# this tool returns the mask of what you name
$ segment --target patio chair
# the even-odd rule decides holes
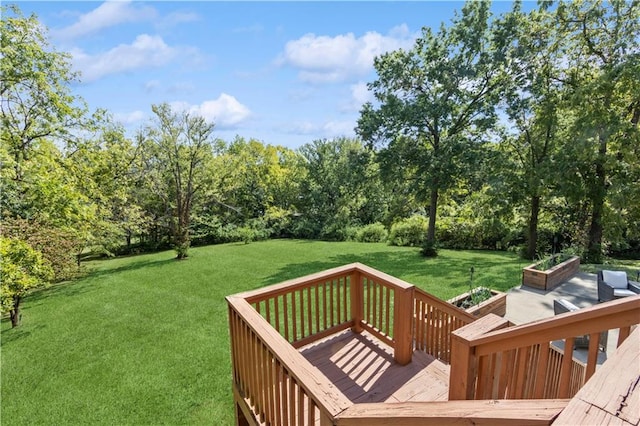
[[[599,301],[604,302],[623,297],[634,296],[640,293],[640,283],[628,279],[626,272],[620,271],[600,270],[597,274],[598,297]]]
[[[554,299],[554,314],[557,315],[562,314],[568,312],[574,312],[580,309],[572,303],[565,299]],[[574,342],[574,348],[578,349],[583,348],[589,348],[589,335],[584,335],[575,337]],[[608,339],[608,331],[604,331],[600,333],[599,344],[599,350],[606,351]]]

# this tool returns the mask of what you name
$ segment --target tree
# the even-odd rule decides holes
[[[374,160],[374,153],[363,145],[362,141],[355,139],[339,138],[334,140],[317,140],[302,146],[299,151],[305,161],[306,174],[301,183],[300,206],[302,215],[302,222],[306,228],[303,236],[342,240],[346,237],[345,232],[348,227],[373,223],[382,219],[386,207],[377,165]]]
[[[208,202],[202,206],[210,215],[215,214],[225,225],[229,224],[252,227],[265,227],[264,231],[275,236],[290,235],[289,225],[292,217],[296,212],[296,205],[298,201],[299,187],[303,170],[301,156],[293,150],[280,146],[265,144],[255,139],[248,140],[237,136],[232,142],[223,146],[211,165],[214,169],[214,187],[208,189],[212,194],[208,197]],[[201,217],[206,221],[206,214]]]
[[[49,49],[46,31],[34,15],[24,18],[16,5],[6,7],[2,7],[2,19],[0,23],[0,105],[2,128],[2,141],[14,161],[14,180],[21,181],[23,177],[22,166],[24,160],[29,160],[32,147],[43,139],[56,140],[64,140],[73,136],[73,130],[89,124],[84,118],[86,113],[83,100],[72,94],[69,86],[78,79],[78,74],[71,72],[70,55]]]
[[[9,311],[12,327],[18,327],[21,319],[20,306],[22,299],[28,291],[43,285],[53,276],[53,272],[48,262],[43,258],[42,254],[23,241],[15,238],[0,237],[0,257],[2,261],[2,272],[0,306],[3,313]]]
[[[507,65],[504,69],[508,76],[502,88],[505,110],[509,119],[511,134],[505,136],[500,145],[506,154],[502,159],[502,169],[509,177],[505,180],[511,188],[509,192],[515,196],[514,201],[519,202],[521,197],[527,199],[529,204],[528,213],[526,258],[535,259],[537,248],[539,218],[545,197],[558,176],[558,170],[554,165],[559,143],[559,112],[562,107],[563,87],[559,80],[560,75],[561,53],[558,48],[557,33],[549,19],[549,14],[543,11],[533,11],[528,14],[521,13],[519,3],[513,11],[497,22],[496,29],[499,33],[510,32],[513,42],[507,52]],[[501,33],[499,37],[509,37]]]
[[[2,159],[0,169],[3,185],[0,201],[4,221],[21,219],[30,223],[29,227],[20,226],[24,231],[20,237],[27,241],[37,240],[47,246],[46,240],[41,235],[55,235],[50,244],[54,245],[64,237],[69,239],[64,247],[76,246],[78,225],[92,216],[93,204],[72,184],[73,180],[65,166],[64,156],[60,149],[66,142],[75,141],[80,131],[90,131],[100,115],[87,118],[87,110],[82,99],[71,92],[71,85],[77,81],[78,75],[71,71],[70,55],[50,49],[46,30],[33,15],[27,18],[23,16],[17,6],[2,7],[0,27],[0,152]],[[55,261],[56,279],[68,278],[71,274],[65,262]],[[57,251],[50,247],[42,252],[46,256]],[[58,261],[62,256],[53,255]]]
[[[172,239],[179,260],[187,257],[190,244],[190,235],[189,231],[192,208],[197,195],[207,183],[206,163],[211,157],[211,135],[215,124],[205,122],[204,117],[194,116],[187,112],[175,112],[168,104],[152,105],[155,116],[155,123],[147,129],[144,142],[148,145],[144,150],[151,165],[154,179],[155,194],[163,200],[170,212]]]
[[[100,131],[92,137],[87,136],[68,146],[65,154],[64,165],[77,189],[93,206],[92,215],[76,225],[76,229],[81,235],[84,243],[80,249],[81,253],[89,249],[93,253],[113,254],[111,252],[125,241],[128,249],[134,233],[139,234],[146,226],[146,217],[134,197],[134,169],[137,153],[131,141],[124,136],[124,130],[119,126],[106,121],[101,127]]]
[[[555,10],[554,17],[563,41],[563,50],[568,66],[563,81],[569,93],[571,123],[567,135],[572,141],[569,149],[565,151],[568,189],[572,194],[581,194],[592,208],[587,232],[586,261],[599,263],[602,258],[607,204],[610,192],[617,184],[626,184],[615,180],[630,174],[623,172],[637,162],[636,148],[640,140],[638,125],[640,118],[640,35],[640,2],[616,0],[610,2],[590,1],[560,2]]]
[[[412,49],[395,51],[376,58],[374,65],[379,78],[369,85],[380,105],[366,104],[362,109],[357,131],[365,140],[373,144],[380,142],[388,152],[396,152],[388,157],[401,160],[396,167],[409,167],[412,171],[413,187],[418,199],[429,204],[429,225],[426,238],[428,246],[434,244],[438,199],[441,191],[445,191],[460,180],[476,152],[474,148],[495,121],[494,109],[496,92],[502,81],[500,60],[506,41],[491,38],[489,4],[485,2],[469,2],[463,7],[461,16],[457,16],[450,27],[441,26],[435,35],[430,28],[425,28]]]

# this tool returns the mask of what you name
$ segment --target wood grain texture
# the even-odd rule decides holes
[[[553,424],[555,425],[604,424],[639,425],[640,421],[640,329],[636,328],[629,338],[623,343],[609,360],[600,367],[586,384],[582,387]]]
[[[390,426],[467,425],[549,425],[567,404],[569,400],[529,400],[509,401],[505,400],[497,401],[489,400],[487,401],[457,401],[424,403],[374,404],[356,404],[339,415],[336,424],[340,426]]]
[[[367,331],[359,334],[347,331],[322,340],[300,349],[302,355],[321,372],[352,402],[442,401],[447,399],[448,391],[449,367],[423,352],[414,352],[411,364],[403,366],[394,361],[393,348],[381,342]]]

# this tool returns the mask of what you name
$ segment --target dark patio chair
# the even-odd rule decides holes
[[[597,274],[598,300],[604,302],[623,297],[634,296],[640,293],[640,283],[628,279],[626,272],[622,271],[616,271],[600,270]]]
[[[568,312],[574,312],[580,309],[572,303],[565,299],[554,299],[554,314],[557,315],[562,314]],[[590,339],[589,335],[584,335],[575,337],[574,342],[574,348],[588,348]],[[606,351],[608,339],[608,331],[604,331],[600,333],[599,346],[599,350]]]

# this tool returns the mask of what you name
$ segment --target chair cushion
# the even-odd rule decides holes
[[[621,297],[632,296],[636,296],[637,294],[630,290],[626,289],[622,289],[614,288],[614,297]]]
[[[565,299],[560,299],[558,302],[566,308],[564,309],[566,309],[571,312],[579,310],[579,309],[577,306]]]
[[[603,270],[602,275],[603,273],[603,279],[607,284],[615,289],[627,289],[628,285],[628,280],[626,272],[622,271],[611,271]]]

